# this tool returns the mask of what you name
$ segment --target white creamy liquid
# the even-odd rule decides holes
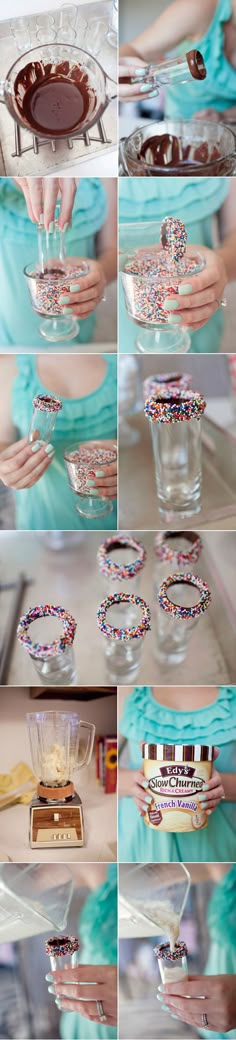
[[[164,983],[171,983],[176,981],[180,981],[183,977],[186,978],[186,972],[181,964],[169,968],[168,963],[163,960],[162,963],[162,978]]]
[[[173,952],[175,944],[179,938],[180,924],[180,918],[169,901],[163,901],[159,903],[155,901],[144,900],[142,902],[142,912],[151,918],[153,922],[157,925],[158,931],[165,936],[166,936],[170,944],[171,952]]]

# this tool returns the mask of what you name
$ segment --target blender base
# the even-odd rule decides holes
[[[78,335],[80,326],[78,322],[73,317],[72,319],[62,318],[58,319],[54,318],[49,319],[45,318],[39,327],[40,335],[49,342],[57,342],[71,340],[75,338]]]
[[[138,353],[151,353],[160,354],[187,353],[191,346],[191,339],[189,333],[185,330],[181,329],[173,330],[173,328],[169,330],[151,330],[143,328],[139,330],[136,340],[136,348]]]
[[[29,839],[31,848],[56,848],[83,847],[84,843],[84,827],[82,801],[77,793],[73,797],[67,800],[61,800],[45,801],[36,796],[32,801],[30,809],[30,822]]]

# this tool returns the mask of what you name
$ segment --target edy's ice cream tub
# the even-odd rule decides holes
[[[177,832],[196,831],[208,826],[208,817],[199,799],[204,783],[208,782],[211,776],[214,747],[210,746],[196,745],[163,745],[143,743],[142,748],[143,766],[145,778],[150,782],[146,792],[153,797],[143,819],[146,825],[154,829],[167,832]]]

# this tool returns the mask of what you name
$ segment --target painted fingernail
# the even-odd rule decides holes
[[[34,453],[38,451],[42,446],[43,442],[41,440],[37,440],[31,445],[31,449],[32,453]]]
[[[145,76],[147,71],[146,67],[141,68],[141,67],[134,69],[134,75],[137,76],[141,77],[141,78]]]
[[[86,486],[93,486],[95,485],[95,481],[91,479],[87,479],[86,482]]]
[[[145,813],[146,815],[147,809],[147,805],[144,803],[142,803],[142,809]]]
[[[63,295],[60,300],[61,303],[65,304],[69,304],[71,303],[71,299],[69,295],[67,296],[66,294],[65,296]]]
[[[55,994],[56,990],[55,992],[55,987],[51,985],[49,986],[48,987],[48,992],[52,994]]]
[[[181,316],[180,316],[176,314],[169,314],[168,317],[168,322],[174,324],[178,323],[180,324],[182,320]]]
[[[49,443],[46,447],[45,450],[46,454],[51,455],[55,453],[52,444]]]
[[[71,285],[70,284],[69,290],[70,288],[70,293],[75,293],[79,291],[80,291],[81,285],[80,287],[80,283],[76,283]]]
[[[91,490],[91,496],[96,496],[94,495],[98,496],[102,494],[101,493],[99,489],[94,488],[92,489]]]
[[[48,227],[49,232],[54,232],[54,228],[55,226],[54,221],[51,221],[49,224],[49,229]]]
[[[153,89],[149,94],[149,96],[147,100],[150,98],[150,99],[155,97],[159,95],[159,90],[157,87],[154,91]]]
[[[205,783],[204,784],[202,788],[202,791],[209,790],[209,784]]]
[[[72,307],[66,306],[68,307],[63,307],[63,314],[73,314],[73,307]]]
[[[163,305],[163,309],[166,311],[170,311],[178,309],[179,305],[179,301],[176,299],[170,299],[166,298],[164,301]]]
[[[179,295],[187,295],[192,293],[193,291],[192,285],[190,284],[184,284],[186,285],[181,285],[178,287],[178,291]]]
[[[56,998],[55,1002],[58,1008],[61,1010],[63,1009],[63,1005],[60,999],[58,998]]]
[[[63,224],[63,232],[67,232],[65,231],[67,230],[69,225],[68,222],[65,222],[64,226]]]
[[[161,983],[158,987],[158,991],[162,993],[164,993],[165,992],[164,987]]]
[[[207,804],[207,796],[204,796],[206,795],[200,793],[198,796],[199,800],[202,804],[203,806]]]
[[[48,973],[45,977],[46,981],[50,982],[54,982],[55,980],[54,981],[54,976],[52,974]]]
[[[96,478],[101,478],[105,476],[105,472],[101,470],[97,470],[97,472],[95,469],[95,474]]]
[[[145,779],[143,781],[142,779],[141,785],[143,788],[147,788],[149,785],[149,781]]]
[[[208,809],[210,810],[207,810],[206,814],[209,815],[213,814],[212,813],[212,810]]]
[[[41,212],[39,222],[41,226],[44,224],[44,214],[42,213]]]
[[[147,795],[146,797],[145,795],[145,803],[151,804],[152,802],[152,797]]]

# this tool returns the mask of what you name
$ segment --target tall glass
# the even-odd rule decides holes
[[[145,633],[150,629],[150,611],[147,603],[138,596],[132,596],[125,593],[111,595],[101,603],[97,614],[98,625],[105,638],[105,643],[104,647],[106,668],[110,681],[115,684],[119,682],[128,683],[137,677],[140,666]],[[124,604],[128,606],[133,605],[139,609],[139,619],[135,619],[134,625],[124,626],[123,619]],[[105,619],[109,610],[109,624]]]
[[[140,435],[139,431],[129,424],[129,417],[142,411],[143,406],[142,393],[142,359],[134,355],[125,355],[119,357],[119,443],[121,447],[131,446],[140,440]]]
[[[33,400],[33,408],[28,439],[31,444],[34,434],[37,430],[38,439],[47,445],[50,442],[55,426],[57,415],[62,408],[62,403],[60,399],[50,394],[43,393],[35,396]]]
[[[72,445],[65,451],[64,455],[70,486],[73,493],[77,496],[76,509],[80,515],[92,520],[98,517],[108,515],[112,512],[113,506],[112,500],[100,494],[96,494],[95,481],[95,470],[113,466],[117,459],[117,452],[116,447],[107,449],[103,441],[94,440]]]
[[[158,503],[160,512],[167,522],[171,521],[177,517],[183,519],[188,518],[201,511],[201,502],[202,471],[201,452],[201,417],[207,404],[200,394],[190,391],[175,391],[162,391],[147,400],[144,410],[147,417],[151,423],[151,427]]]
[[[194,574],[178,572],[169,576],[169,578],[163,581],[158,594],[156,612],[156,657],[163,664],[171,665],[182,663],[185,659],[192,633],[201,615],[209,607],[211,596],[207,583]]]

